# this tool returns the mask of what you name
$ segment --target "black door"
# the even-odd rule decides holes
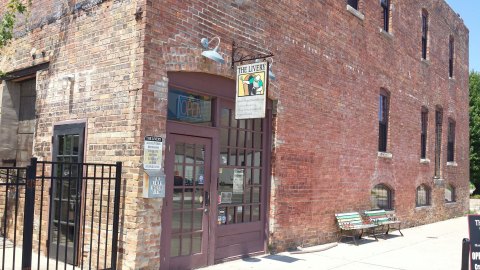
[[[69,125],[54,126],[53,151],[53,161],[56,162],[52,168],[53,172],[51,195],[51,216],[49,242],[49,257],[71,264],[77,264],[77,260],[80,217],[81,185],[82,168],[83,156],[84,132],[85,128],[85,124],[69,124]]]

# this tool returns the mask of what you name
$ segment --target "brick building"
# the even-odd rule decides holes
[[[19,20],[15,39],[1,51],[0,70],[7,72],[0,89],[0,158],[2,163],[26,164],[32,155],[42,160],[54,160],[59,136],[78,136],[76,159],[88,162],[123,162],[124,188],[119,258],[122,269],[178,269],[202,266],[245,255],[335,241],[337,230],[334,213],[380,208],[393,210],[409,227],[462,215],[468,210],[469,169],[468,106],[468,30],[458,16],[443,0],[407,1],[256,1],[252,0],[208,1],[81,0],[75,1],[33,0],[28,14]],[[247,53],[274,53],[272,69],[278,79],[268,82],[266,119],[235,120],[235,69],[231,67],[233,42],[243,47]],[[145,135],[165,138],[162,166],[166,177],[166,198],[143,198],[143,148]],[[201,38],[210,38],[210,49],[216,46],[226,63],[221,64],[202,56]],[[194,118],[179,114],[183,100],[202,108]],[[236,172],[241,172],[241,191],[232,192]]]

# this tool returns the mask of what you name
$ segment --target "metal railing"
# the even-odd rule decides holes
[[[34,157],[27,168],[6,167],[0,169],[0,205],[0,214],[3,209],[2,228],[3,245],[1,270],[12,269],[117,269],[117,259],[122,163],[112,164],[78,163],[38,161]],[[13,206],[16,211],[10,211]],[[22,239],[18,239],[21,233]],[[21,263],[19,258],[21,252]]]

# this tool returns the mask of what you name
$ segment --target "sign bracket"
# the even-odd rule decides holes
[[[234,42],[236,41],[232,41],[232,52],[231,57],[232,61],[231,68],[234,69],[234,63],[238,63],[260,59],[266,59],[266,58],[274,56],[273,52],[268,51],[267,53],[254,53],[248,52],[248,49],[244,47],[240,46],[239,46]]]

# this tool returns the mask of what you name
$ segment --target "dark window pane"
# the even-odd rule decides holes
[[[228,127],[229,125],[230,115],[230,111],[232,110],[225,108],[224,107],[221,111],[220,120],[220,125],[223,127]]]
[[[358,0],[347,0],[347,4],[355,9],[358,9]]]
[[[172,236],[171,242],[170,245],[171,246],[170,255],[171,257],[175,257],[180,255],[180,237],[178,236]]]

